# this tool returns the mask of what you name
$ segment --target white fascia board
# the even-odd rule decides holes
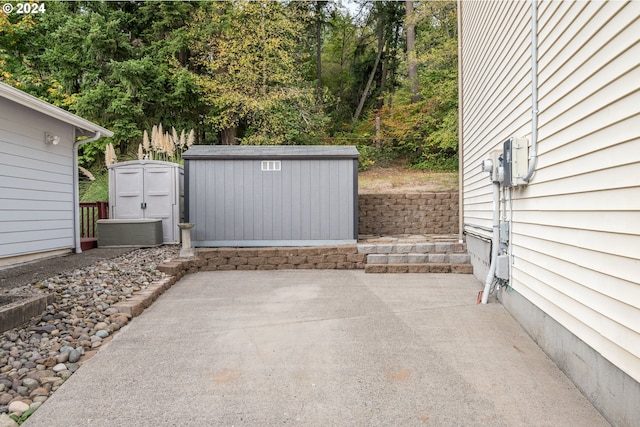
[[[100,132],[102,137],[112,137],[114,133],[107,129],[67,111],[35,97],[25,92],[10,86],[4,83],[0,82],[0,96],[51,117],[74,126],[83,134]]]

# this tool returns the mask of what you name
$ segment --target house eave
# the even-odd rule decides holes
[[[93,136],[99,132],[103,137],[112,137],[114,133],[107,129],[67,111],[37,98],[18,89],[12,87],[4,83],[0,82],[0,96],[10,100],[33,110],[74,126],[76,129],[76,134],[83,136]]]

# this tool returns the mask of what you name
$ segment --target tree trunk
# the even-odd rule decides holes
[[[405,0],[406,16],[406,32],[407,50],[408,74],[411,90],[411,102],[414,103],[420,100],[420,94],[418,82],[417,59],[415,48],[415,27],[414,4],[413,0]]]
[[[322,106],[322,23],[322,11],[323,3],[319,1],[316,1],[316,46],[317,77],[317,104],[320,109]]]
[[[221,135],[222,145],[237,145],[237,127],[229,127],[231,128],[224,129],[221,131]]]
[[[369,92],[384,50],[384,42],[383,21],[382,12],[378,16],[378,50],[374,65],[364,90],[360,99],[360,101],[353,118],[353,124],[355,125],[359,118],[363,108]]]

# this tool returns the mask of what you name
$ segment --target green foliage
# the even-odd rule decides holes
[[[79,183],[80,202],[109,201],[108,182],[108,172],[102,168],[100,173],[96,175],[94,180],[90,180],[82,176]]]
[[[313,89],[304,83],[298,63],[302,61],[303,55],[299,47],[303,25],[297,9],[280,2],[215,2],[199,10],[190,28],[191,46],[195,64],[202,69],[196,80],[202,91],[204,100],[210,108],[204,120],[218,131],[243,127],[242,143],[263,144],[291,144],[304,142],[301,136],[317,134],[321,130],[324,119],[321,112],[315,110],[315,99]]]
[[[457,46],[456,3],[452,1],[421,1],[415,3],[416,43],[421,101],[411,103],[404,40],[404,2],[361,2],[364,12],[356,19],[336,2],[225,1],[221,2],[79,2],[47,1],[47,13],[35,15],[0,14],[0,80],[112,130],[115,137],[80,146],[80,163],[94,171],[104,167],[102,160],[106,143],[113,143],[120,158],[134,157],[144,130],[160,122],[175,129],[195,129],[199,143],[219,143],[219,134],[232,128],[242,144],[288,144],[345,143],[357,145],[361,153],[361,169],[400,158],[421,169],[448,170],[457,168]],[[369,76],[374,76],[359,122],[351,124]],[[375,117],[380,117],[380,132],[376,136]],[[373,69],[381,45],[383,49],[377,68]]]
[[[34,411],[35,413],[35,409],[31,408],[27,410],[19,416],[15,413],[8,416],[19,425],[22,425],[29,417]]]

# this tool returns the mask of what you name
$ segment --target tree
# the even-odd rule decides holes
[[[405,0],[406,18],[406,49],[407,53],[408,75],[411,91],[411,103],[418,102],[420,98],[418,80],[418,66],[415,48],[415,26],[414,3],[412,0]]]
[[[296,14],[297,9],[278,2],[243,2],[218,2],[210,3],[198,12],[190,28],[191,46],[194,56],[198,84],[202,89],[205,100],[211,108],[206,120],[221,133],[222,144],[235,144],[242,135],[245,143],[281,143],[286,142],[281,132],[274,140],[273,130],[278,127],[276,122],[298,112],[297,125],[304,127],[311,122],[304,116],[314,114],[314,103],[308,104],[310,87],[304,84],[299,65],[301,58],[300,42],[303,29],[301,17]],[[270,130],[264,131],[257,124],[265,124],[263,117],[268,112],[274,113]]]

